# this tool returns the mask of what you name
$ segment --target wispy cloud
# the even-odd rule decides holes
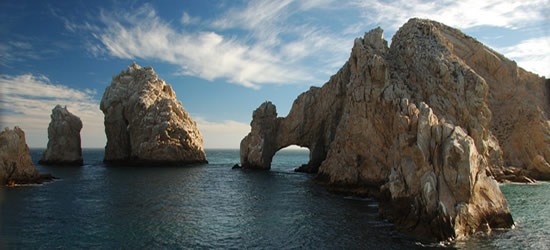
[[[224,121],[220,122],[214,122],[208,121],[204,118],[200,116],[192,117],[197,123],[199,129],[203,135],[204,147],[207,148],[238,148],[242,139],[249,133],[250,129],[250,125],[245,123],[229,120]]]
[[[40,60],[44,53],[40,53],[34,50],[32,45],[28,42],[24,41],[15,41],[3,41],[0,44],[0,65],[7,66],[11,66],[15,62],[20,62],[31,59],[32,60]]]
[[[545,77],[550,78],[550,36],[544,36],[546,37],[541,37],[525,40],[516,45],[502,48],[496,49],[501,52],[507,57],[515,60],[518,64],[520,66],[529,71],[531,71]]]
[[[96,57],[114,57],[126,59],[140,59],[161,61],[179,66],[181,74],[194,76],[209,80],[225,79],[229,82],[252,88],[259,88],[264,84],[318,84],[327,79],[327,67],[335,71],[334,65],[342,65],[347,57],[353,38],[347,39],[315,25],[305,22],[291,23],[288,19],[297,13],[331,6],[334,0],[310,0],[304,1],[286,0],[284,1],[251,1],[241,8],[232,8],[222,13],[218,19],[208,20],[183,12],[179,23],[165,20],[158,15],[153,7],[147,4],[135,9],[121,11],[101,10],[94,20],[89,20],[79,24],[61,16],[67,30],[73,32],[84,32],[90,34],[94,42],[86,42],[87,50]],[[231,31],[226,33],[226,29],[241,30],[240,35],[236,35]],[[314,58],[313,63],[304,63],[307,58]],[[57,11],[51,10],[58,17]],[[202,25],[198,30],[195,25]]]
[[[25,74],[16,76],[4,75],[0,76],[0,108],[2,112],[0,119],[1,127],[7,127],[20,126],[25,132],[27,137],[32,138],[32,143],[28,146],[35,147],[45,147],[47,143],[47,129],[49,124],[51,111],[57,104],[67,107],[70,112],[80,117],[83,123],[83,128],[81,132],[83,146],[101,147],[105,145],[105,141],[103,121],[103,115],[99,108],[99,104],[92,96],[94,90],[88,90],[82,91],[70,88],[64,85],[54,84],[45,76],[39,75]]]
[[[328,58],[335,58],[335,56],[341,65],[344,59],[334,55],[348,54],[352,42],[345,42],[352,39],[347,39],[332,31],[324,30],[322,26],[302,20],[299,22],[291,22],[292,17],[300,15],[308,16],[304,13],[315,8],[331,8],[334,2],[333,0],[306,0],[302,1],[290,0],[279,1],[259,0],[247,2],[245,8],[231,8],[221,17],[212,21],[211,26],[220,29],[239,29],[248,31],[251,38],[257,46],[268,49],[283,58],[285,62],[297,62],[307,57],[321,52]]]
[[[458,1],[450,0],[435,1],[413,0],[406,0],[384,1],[380,0],[368,1],[363,1],[359,0],[352,3],[361,10],[365,24],[354,24],[354,26],[359,28],[370,25],[381,25],[395,30],[408,20],[409,18],[416,17],[432,19],[458,28],[463,29],[484,25],[514,29],[523,27],[531,23],[545,20],[547,13],[541,6],[547,5],[547,0],[504,1],[500,0],[489,0],[485,1],[469,0]]]
[[[197,17],[189,15],[187,12],[183,12],[182,18],[181,19],[181,23],[184,25],[189,25],[196,24],[200,22],[200,17]]]
[[[276,83],[281,84],[292,83],[298,80],[310,80],[310,76],[304,72],[286,67],[280,56],[259,46],[249,45],[235,38],[227,38],[215,32],[189,32],[178,30],[169,23],[162,20],[151,6],[145,5],[134,13],[118,14],[102,12],[100,20],[106,28],[99,32],[93,34],[102,43],[105,52],[113,56],[126,59],[141,58],[166,62],[180,66],[184,74],[196,76],[210,80],[218,78],[225,78],[234,83],[256,88],[265,83]],[[98,47],[94,46],[90,49],[97,53]]]

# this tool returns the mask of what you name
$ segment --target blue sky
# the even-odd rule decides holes
[[[379,26],[385,30],[385,38],[389,41],[398,28],[412,17],[429,18],[457,28],[517,62],[519,66],[546,77],[550,76],[550,5],[547,0],[508,1],[496,0],[432,1],[410,0],[385,1],[381,0],[357,1],[310,0],[250,1],[122,1],[44,1],[6,0],[0,3],[0,125],[12,127],[16,125],[24,129],[29,147],[45,147],[47,143],[47,131],[51,110],[57,104],[66,105],[70,111],[83,119],[82,147],[104,147],[106,141],[103,126],[103,115],[99,109],[99,102],[112,77],[135,61],[142,66],[152,66],[160,77],[172,86],[179,100],[197,123],[204,137],[206,148],[238,148],[240,140],[248,133],[253,110],[268,99],[277,106],[280,117],[287,114],[295,98],[311,86],[320,86],[345,63],[348,58],[354,39]]]

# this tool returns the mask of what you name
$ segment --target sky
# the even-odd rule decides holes
[[[323,85],[348,59],[355,38],[376,27],[384,29],[388,43],[399,27],[413,17],[433,19],[459,29],[500,53],[517,62],[519,66],[545,77],[550,76],[550,0],[485,0],[440,1],[400,0],[393,1],[377,0],[359,1],[316,0],[192,1],[168,0],[151,2],[135,0],[85,1],[50,1],[2,0],[0,7],[0,127],[20,126],[25,132],[28,146],[32,148],[45,148],[47,144],[47,132],[51,111],[58,103],[83,120],[82,148],[100,148],[105,146],[106,140],[99,103],[112,78],[134,62],[142,66],[152,66],[160,78],[171,84],[177,96],[203,135],[205,148],[238,148],[241,139],[249,132],[252,113],[262,102],[271,101],[277,106],[279,117],[287,115],[295,98],[310,87]]]

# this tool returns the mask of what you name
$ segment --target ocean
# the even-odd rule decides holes
[[[372,199],[349,196],[328,192],[324,187],[311,183],[314,175],[294,172],[293,169],[308,161],[308,151],[282,150],[274,157],[271,171],[250,171],[230,168],[239,161],[239,150],[206,150],[209,164],[180,167],[154,166],[150,167],[108,166],[103,164],[103,149],[83,149],[84,167],[43,166],[36,163],[45,149],[31,149],[31,156],[40,173],[50,173],[59,179],[47,184],[0,188],[0,249],[49,249],[53,248],[84,249],[94,248],[105,249],[121,248],[128,249],[177,249],[181,248],[202,249],[247,249],[251,248],[284,249],[404,249],[433,247],[507,249],[550,249],[550,184],[541,182],[534,185],[505,184],[500,186],[509,202],[516,225],[515,229],[478,234],[450,245],[432,244],[427,245],[396,231],[395,227],[379,216],[377,202]]]

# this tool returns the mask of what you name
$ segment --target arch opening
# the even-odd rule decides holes
[[[272,158],[271,163],[271,169],[276,170],[291,171],[312,173],[316,173],[318,169],[318,165],[312,172],[311,158],[312,154],[310,149],[306,147],[302,147],[297,145],[292,145],[285,147],[278,150],[277,151]]]

